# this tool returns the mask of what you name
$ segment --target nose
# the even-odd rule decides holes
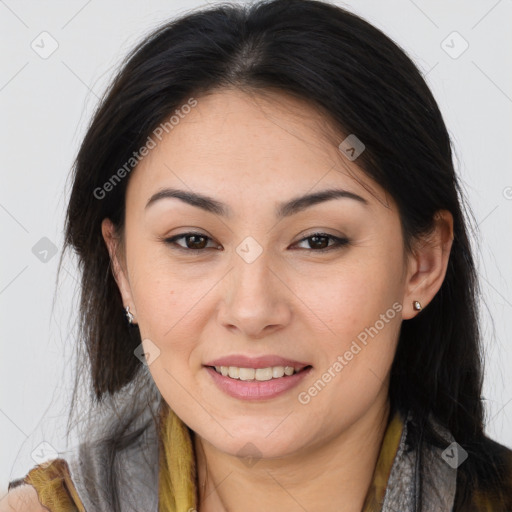
[[[236,331],[248,338],[259,339],[285,327],[290,321],[292,316],[291,299],[292,293],[283,281],[283,276],[280,276],[278,271],[272,269],[263,253],[254,261],[249,263],[237,255],[234,255],[234,266],[226,277],[222,291],[222,300],[218,315],[219,322],[230,331]]]

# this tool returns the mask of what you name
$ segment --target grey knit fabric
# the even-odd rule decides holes
[[[68,463],[70,474],[80,498],[87,512],[110,512],[114,509],[112,488],[117,489],[119,508],[122,512],[158,512],[159,451],[157,426],[159,405],[163,399],[148,370],[145,366],[143,371],[121,392],[90,414],[86,428],[94,437],[79,445],[65,458]],[[128,439],[127,448],[112,445],[112,440],[121,438]],[[129,424],[130,418],[136,418]],[[114,454],[114,460],[108,459]],[[136,440],[130,440],[134,435]]]
[[[409,413],[406,419],[397,451],[391,470],[387,485],[382,512],[420,512],[418,501],[421,487],[421,512],[451,512],[454,502],[456,487],[457,470],[450,467],[442,457],[443,450],[424,443],[421,453],[417,450],[407,450],[407,439],[412,418]],[[432,422],[435,428],[447,441],[447,447],[454,439],[449,432]],[[423,477],[420,484],[420,475],[416,468],[421,464],[423,472]]]
[[[90,439],[69,452],[63,458],[67,461],[71,476],[79,496],[87,512],[109,512],[113,511],[112,488],[116,488],[121,512],[158,512],[159,464],[159,452],[157,427],[158,407],[162,398],[148,374],[142,388],[150,392],[145,398],[138,394],[124,393],[115,401],[116,414],[112,414],[112,409],[104,408],[103,417],[93,416],[86,427],[104,433],[94,440]],[[443,450],[423,442],[420,454],[417,448],[411,448],[409,440],[412,418],[409,413],[406,418],[390,473],[381,512],[451,512],[454,504],[457,473],[442,457]],[[125,449],[118,449],[109,444],[122,433],[125,438],[141,432]],[[453,442],[451,434],[433,422],[434,427],[446,441],[446,446]],[[138,413],[135,421],[128,425],[122,425],[121,419],[133,417],[134,411]],[[422,509],[418,507],[420,488]],[[112,453],[116,454],[113,461],[107,457]],[[420,467],[423,473],[420,487]]]
[[[132,446],[119,452],[115,458],[114,467],[114,473],[117,479],[116,485],[120,501],[120,511],[125,512],[158,512],[158,443],[156,426],[150,415],[146,413],[135,426],[140,426],[144,421],[148,424],[144,429],[143,433]],[[68,463],[71,477],[86,511],[97,512],[112,512],[112,497],[105,489],[104,483],[108,482],[112,462],[106,459],[107,450],[102,442],[80,444],[75,455],[68,459]]]
[[[133,428],[146,422],[147,426],[138,441],[128,451],[120,452],[116,474],[121,478],[120,483],[121,511],[133,511],[158,512],[158,447],[156,427],[149,414],[144,414]],[[419,474],[416,470],[418,454],[416,450],[407,450],[407,438],[409,430],[409,423],[412,419],[410,414],[406,419],[396,455],[392,466],[384,499],[382,512],[415,512],[419,487]],[[107,466],[101,444],[81,446],[78,456],[70,460],[70,471],[79,495],[88,511],[106,512],[111,510],[111,503],[108,496],[100,494],[107,477],[105,471]],[[421,454],[421,463],[424,473],[422,483],[422,512],[451,512],[454,502],[457,470],[449,466],[441,456],[443,450],[425,444]],[[449,444],[453,439],[448,431],[441,432]]]

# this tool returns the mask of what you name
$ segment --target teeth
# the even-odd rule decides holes
[[[273,377],[273,369],[270,367],[266,368],[262,368],[256,369],[255,374],[255,379],[259,381],[264,381],[271,380]]]
[[[231,378],[246,381],[252,380],[263,381],[271,380],[273,378],[280,378],[285,375],[289,377],[300,370],[290,366],[285,367],[281,366],[253,369],[255,368],[242,368],[231,366],[215,366],[216,371],[224,376],[228,376]]]
[[[273,367],[272,370],[272,377],[275,378],[279,378],[284,376],[284,367],[280,366],[276,367]]]
[[[241,380],[254,380],[255,376],[256,370],[251,368],[238,368],[238,378]]]

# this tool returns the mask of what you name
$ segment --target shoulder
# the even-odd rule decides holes
[[[67,512],[75,512],[84,508],[78,496],[70,475],[67,461],[61,458],[57,458],[33,467],[24,477],[10,482],[8,495],[1,501],[0,512],[34,511]]]
[[[512,449],[505,446],[485,436],[475,452],[469,451],[467,459],[457,469],[457,490],[455,510],[488,510],[505,511],[512,510]]]
[[[10,490],[6,496],[0,501],[0,512],[48,512],[48,509],[40,503],[36,489],[32,485],[26,484],[22,484]]]

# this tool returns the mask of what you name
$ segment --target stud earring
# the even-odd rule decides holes
[[[414,310],[419,311],[423,310],[422,309],[421,303],[419,301],[415,300],[414,302],[413,300],[413,306]]]
[[[133,323],[134,318],[133,314],[129,311],[129,306],[126,306],[125,311],[126,316],[129,324],[133,324],[134,322]]]

